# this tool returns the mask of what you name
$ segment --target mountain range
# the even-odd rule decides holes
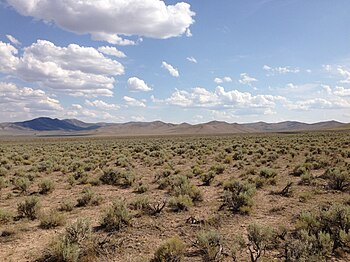
[[[165,123],[161,121],[145,122],[109,123],[88,123],[75,119],[65,119],[61,120],[56,118],[41,117],[30,120],[21,122],[3,123],[0,124],[0,135],[10,136],[17,135],[109,135],[165,135],[188,134],[219,134],[242,133],[279,132],[286,132],[309,131],[323,130],[350,129],[350,125],[334,121],[321,122],[310,124],[294,121],[288,121],[276,123],[257,122],[245,124],[229,123],[221,121],[215,121],[199,124],[193,124],[183,123],[179,124]]]

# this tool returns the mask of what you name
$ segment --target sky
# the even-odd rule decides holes
[[[277,122],[290,120],[310,123],[332,120],[350,123],[350,0],[228,0],[179,1],[143,0],[0,0],[0,122],[20,121],[42,116],[61,118],[75,118],[88,122],[162,121],[176,123],[201,123],[215,120],[242,123],[262,121]]]

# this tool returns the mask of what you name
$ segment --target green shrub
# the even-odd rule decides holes
[[[40,216],[40,227],[47,229],[53,228],[64,225],[65,223],[65,219],[64,215],[59,212],[55,211],[56,210],[51,210],[51,211],[47,213]]]
[[[254,195],[255,191],[255,186],[251,184],[247,183],[243,183],[235,180],[230,180],[224,183],[224,187],[223,204],[221,208],[225,206],[229,208],[233,213],[237,213],[248,214],[250,213],[251,207],[253,204],[252,196]]]
[[[199,202],[203,200],[203,195],[200,189],[196,186],[191,184],[190,180],[186,176],[180,175],[176,175],[174,176],[169,178],[169,180],[168,184],[170,185],[171,189],[170,188],[171,193],[175,196],[186,195],[190,197],[193,202]]]
[[[130,171],[123,171],[111,169],[106,169],[100,179],[104,184],[105,184],[124,187],[127,188],[133,185],[133,184],[135,180],[135,174]]]
[[[89,221],[82,219],[78,219],[76,222],[66,227],[65,231],[52,243],[49,251],[49,255],[50,261],[76,262],[78,262],[83,255],[86,248],[86,243],[90,240],[91,236],[91,229]]]
[[[332,189],[341,191],[345,191],[350,185],[350,175],[349,171],[341,170],[337,168],[330,168],[328,169],[327,169],[323,176],[328,179],[328,186]]]
[[[5,178],[0,176],[0,194],[2,190],[2,189],[6,188],[8,186],[8,182]]]
[[[10,212],[6,210],[2,209],[0,209],[0,225],[3,225],[8,223],[12,221],[13,219],[13,214]]]
[[[72,211],[74,207],[74,203],[70,200],[68,199],[64,199],[60,205],[59,210],[62,211],[68,212]]]
[[[204,171],[198,166],[194,166],[192,169],[192,173],[196,176],[198,176],[204,173]]]
[[[179,262],[183,261],[184,254],[186,246],[184,242],[180,239],[178,237],[174,237],[167,240],[162,244],[160,246],[156,251],[153,260],[152,258],[152,262]]]
[[[30,185],[31,184],[29,179],[26,177],[20,177],[18,178],[14,181],[15,190],[16,189],[20,191],[20,193],[27,193],[29,189]]]
[[[256,262],[265,252],[265,250],[269,248],[274,241],[275,240],[273,230],[269,227],[262,226],[255,224],[250,224],[247,229],[248,235],[248,248],[252,262]]]
[[[310,167],[305,165],[297,165],[290,174],[291,175],[296,176],[300,176],[308,174],[310,170]]]
[[[189,209],[189,207],[193,206],[192,198],[187,195],[180,195],[175,197],[170,198],[169,203],[169,207],[175,212],[185,211]]]
[[[214,179],[216,175],[217,174],[213,171],[210,171],[201,175],[201,179],[203,183],[203,185],[208,186],[211,184]]]
[[[130,205],[133,209],[138,210],[148,211],[150,203],[149,197],[147,196],[140,196],[136,198],[130,203]]]
[[[318,213],[302,212],[299,217],[296,228],[300,232],[305,231],[310,237],[316,240],[321,242],[320,237],[326,237],[324,236],[320,236],[321,231],[324,234],[329,234],[332,241],[332,252],[338,248],[344,248],[345,244],[342,240],[342,236],[350,233],[350,207],[348,206],[338,204],[334,204],[328,208],[321,209]],[[322,253],[323,249],[317,250]]]
[[[86,206],[90,205],[97,206],[101,203],[102,199],[102,198],[98,196],[89,188],[84,188],[86,189],[83,189],[81,197],[77,199],[77,206],[80,207]]]
[[[131,215],[125,203],[125,201],[119,200],[118,200],[114,202],[112,206],[107,209],[102,219],[101,226],[103,228],[107,231],[118,231],[125,227],[127,227],[131,225]]]
[[[225,169],[225,166],[223,165],[217,165],[213,166],[209,169],[212,171],[213,171],[218,175],[223,173]]]
[[[148,191],[149,187],[148,189],[148,186],[142,183],[140,183],[136,186],[135,191],[137,193],[142,194]]]
[[[259,175],[264,178],[267,179],[271,179],[276,177],[277,176],[277,172],[275,170],[271,169],[268,169],[267,168],[260,170],[260,171]]]
[[[37,218],[39,214],[40,208],[39,198],[34,196],[30,196],[32,197],[27,197],[24,202],[18,204],[17,210],[18,210],[19,217],[22,217],[27,218],[33,220]]]
[[[218,231],[210,230],[212,231],[200,231],[197,235],[197,242],[200,249],[203,252],[205,261],[219,261],[221,253],[222,245],[222,238]]]
[[[40,191],[41,194],[47,194],[53,191],[55,187],[54,182],[52,180],[48,179],[42,179],[44,180],[40,181],[39,186],[38,184]]]

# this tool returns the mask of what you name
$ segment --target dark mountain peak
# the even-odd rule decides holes
[[[93,128],[87,124],[81,121],[77,120],[71,121],[73,120],[60,120],[56,118],[53,119],[48,117],[41,117],[30,120],[21,122],[15,122],[14,125],[30,129],[37,131],[75,131],[88,130],[96,128],[98,128],[98,125]]]

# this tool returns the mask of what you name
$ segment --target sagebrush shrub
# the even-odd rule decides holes
[[[38,218],[39,213],[41,205],[40,206],[39,198],[34,196],[30,196],[32,197],[27,197],[24,202],[18,204],[17,210],[18,210],[19,217],[22,217],[27,218],[33,220],[37,218]]]
[[[0,209],[0,225],[3,225],[8,223],[12,221],[13,219],[13,214],[7,210],[3,209]]]
[[[131,219],[132,217],[126,204],[125,201],[120,200],[116,200],[111,207],[108,208],[105,213],[102,219],[101,226],[103,228],[107,231],[118,231],[123,228],[131,225]]]
[[[38,184],[39,188],[41,194],[47,194],[53,191],[55,187],[54,182],[52,180],[48,179],[44,179]]]
[[[130,171],[126,171],[111,169],[106,169],[100,179],[104,184],[105,184],[124,187],[127,188],[133,185],[133,184],[135,180],[135,175],[134,173]]]
[[[209,230],[202,230],[204,231],[200,231],[197,235],[197,242],[200,249],[203,252],[205,261],[219,261],[221,255],[222,247],[222,237],[219,232],[218,232],[214,230],[207,231]]]
[[[171,209],[175,212],[185,211],[189,209],[189,207],[193,206],[192,198],[187,195],[180,195],[175,197],[170,198],[169,202],[168,204]]]
[[[65,219],[64,215],[59,212],[55,211],[56,210],[52,210],[47,213],[40,216],[40,227],[47,229],[53,228],[64,225],[65,223]]]
[[[29,179],[26,177],[20,177],[15,180],[14,179],[14,183],[15,189],[16,189],[20,191],[20,193],[27,193],[29,189],[31,183]]]
[[[225,206],[229,208],[233,213],[249,214],[252,204],[253,206],[253,201],[252,197],[256,190],[254,185],[247,183],[243,183],[236,180],[230,180],[224,183],[224,187],[223,204],[221,208]]]
[[[156,251],[153,260],[152,258],[152,262],[179,262],[183,261],[184,254],[186,246],[184,242],[179,238],[178,237],[174,237],[167,240],[163,243],[160,246]]]

